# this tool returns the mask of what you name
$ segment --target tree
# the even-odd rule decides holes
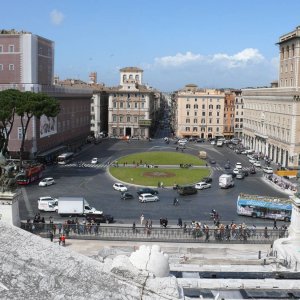
[[[24,151],[25,139],[28,127],[31,120],[35,115],[39,120],[42,115],[46,115],[48,117],[53,117],[57,116],[60,110],[59,102],[54,98],[48,96],[48,95],[41,93],[23,92],[16,105],[16,113],[20,118],[22,129],[22,137],[20,149],[20,161],[19,166],[21,169],[22,165],[23,155]]]
[[[18,90],[13,89],[10,89],[6,90],[0,91],[0,147],[0,151],[5,155],[7,152],[8,143],[10,134],[13,127],[14,119],[15,115],[16,103],[18,103],[22,93]]]

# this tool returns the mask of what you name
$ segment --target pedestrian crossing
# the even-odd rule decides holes
[[[87,168],[102,169],[106,169],[109,165],[109,163],[99,164],[83,163],[78,163],[80,164],[74,163],[69,163],[71,164],[61,165],[58,167],[65,167],[82,168]]]
[[[233,169],[225,169],[224,167],[218,166],[214,166],[212,167],[211,165],[211,169],[212,169],[216,171],[233,171]],[[249,172],[252,167],[243,167],[242,171],[243,170],[247,170]],[[256,168],[256,172],[257,172],[261,169],[258,168]]]

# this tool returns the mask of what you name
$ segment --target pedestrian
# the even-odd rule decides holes
[[[177,200],[177,199],[178,198],[174,197],[173,204],[175,207]]]
[[[132,227],[133,233],[135,233],[136,229],[136,225],[134,221]]]
[[[181,229],[182,227],[182,219],[180,218],[178,218],[178,225]]]
[[[52,231],[49,231],[49,237],[51,242],[53,242],[54,235]]]
[[[64,234],[61,235],[61,240],[62,246],[65,246],[65,242],[66,238]]]
[[[268,232],[268,228],[266,226],[264,229],[264,236],[266,239],[269,238]]]
[[[273,225],[273,229],[278,229],[277,226],[277,221],[275,217]]]
[[[143,225],[144,219],[144,215],[142,214],[140,218],[140,222],[142,226]]]

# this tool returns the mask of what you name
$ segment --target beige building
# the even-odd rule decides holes
[[[115,137],[130,137],[147,138],[151,137],[151,131],[157,118],[160,105],[160,93],[144,85],[143,84],[143,70],[135,67],[127,67],[120,70],[120,86],[110,89],[108,103],[108,135]]]
[[[244,141],[245,145],[257,151],[262,153],[283,166],[294,167],[299,166],[300,152],[300,89],[299,73],[300,67],[300,26],[293,31],[280,37],[278,44],[280,49],[280,60],[279,87],[256,89],[247,89],[243,90],[244,107],[244,123],[243,127]]]
[[[224,109],[224,105],[225,93],[218,90],[211,90],[199,89],[195,84],[188,84],[183,89],[178,91],[173,94],[173,98],[172,109],[174,134],[179,137],[190,137],[213,138],[217,136],[223,135]]]
[[[238,138],[242,138],[243,129],[244,111],[244,102],[242,92],[241,90],[236,90],[232,93],[234,93],[235,102],[234,100],[235,110],[234,129],[234,136]]]

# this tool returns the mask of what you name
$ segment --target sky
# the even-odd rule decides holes
[[[28,31],[51,40],[55,42],[55,74],[62,79],[73,78],[89,82],[88,74],[93,71],[97,72],[98,81],[108,86],[117,86],[119,82],[119,70],[124,67],[138,67],[144,70],[143,83],[165,92],[171,92],[182,88],[187,84],[193,83],[202,88],[237,88],[269,86],[271,82],[278,79],[279,59],[278,41],[280,36],[294,30],[300,23],[300,0],[283,1],[265,0],[151,0],[72,0],[32,0],[28,1],[16,0],[12,3],[2,0],[0,14],[1,28]]]

